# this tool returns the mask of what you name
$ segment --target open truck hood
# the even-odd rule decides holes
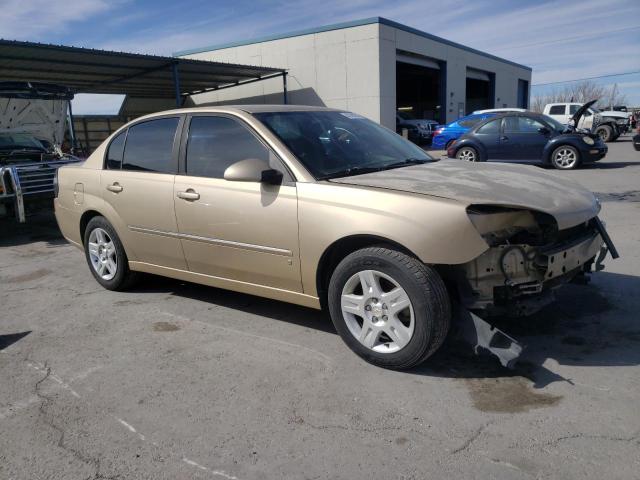
[[[581,106],[574,114],[571,118],[572,121],[573,119],[573,126],[575,126],[579,125],[580,118],[582,117],[589,107],[590,107],[597,102],[597,99],[588,102]]]
[[[73,98],[73,94],[64,87],[53,85],[24,82],[0,82],[0,131],[28,132],[39,139],[47,140],[52,144],[60,146],[63,142],[64,138],[68,102]]]
[[[547,173],[536,167],[504,164],[469,163],[458,160],[443,160],[436,162],[348,177],[332,179],[331,182],[360,186],[382,188],[451,199],[470,205],[487,205],[513,207],[543,212],[552,215],[556,220],[560,229],[565,229],[579,224],[597,215],[600,207],[596,197],[589,191],[577,183]]]

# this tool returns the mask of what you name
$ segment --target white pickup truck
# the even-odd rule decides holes
[[[604,142],[614,141],[623,133],[629,130],[630,126],[630,121],[629,114],[625,112],[613,111],[601,111],[591,105],[580,119],[579,124],[575,127],[589,130],[594,133],[598,134]],[[572,103],[552,103],[545,105],[543,113],[549,116],[563,124],[568,124],[569,121],[583,104],[570,102]]]

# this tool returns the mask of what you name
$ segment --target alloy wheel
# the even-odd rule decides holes
[[[96,273],[104,280],[112,280],[115,276],[117,272],[117,262],[116,249],[114,244],[108,233],[103,228],[96,228],[90,233],[88,245],[88,251],[92,266]]]
[[[476,156],[475,151],[471,150],[473,149],[466,148],[459,152],[458,157],[460,160],[474,162],[476,161]]]
[[[571,168],[576,165],[577,160],[577,156],[575,151],[571,149],[567,148],[561,148],[555,153],[554,162],[557,165],[561,168],[565,168],[567,169]]]
[[[415,324],[413,308],[407,292],[393,278],[381,272],[373,270],[365,270],[352,275],[343,287],[341,298],[341,308],[343,317],[350,332],[360,343],[369,349],[379,353],[393,353],[399,351],[407,345],[413,336]]]

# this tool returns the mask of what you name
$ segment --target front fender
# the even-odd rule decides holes
[[[584,144],[579,135],[575,137],[562,135],[561,136],[555,137],[549,140],[543,150],[542,159],[545,164],[549,164],[551,160],[551,155],[554,150],[559,147],[563,145],[569,145],[575,147],[581,154],[586,144]]]
[[[298,212],[301,270],[304,293],[316,294],[316,273],[322,255],[336,240],[353,236],[366,236],[386,239],[412,252],[424,263],[435,264],[462,264],[474,259],[489,247],[472,224],[466,211],[466,204],[453,200],[425,195],[420,195],[383,188],[323,183],[298,183]]]

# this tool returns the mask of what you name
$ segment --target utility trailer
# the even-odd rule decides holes
[[[18,222],[25,223],[28,212],[52,207],[52,199],[55,192],[56,172],[59,167],[67,164],[81,161],[74,153],[75,143],[71,104],[73,93],[65,87],[57,85],[26,82],[0,82],[0,218],[14,216]]]

